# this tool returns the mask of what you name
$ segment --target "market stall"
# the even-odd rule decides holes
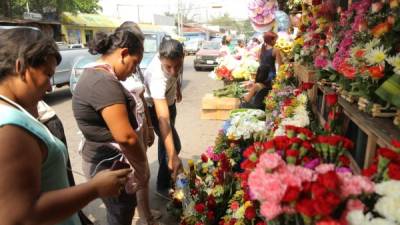
[[[379,1],[360,0],[344,8],[339,7],[332,1],[315,1],[309,4],[302,3],[301,31],[293,45],[283,45],[281,50],[286,50],[286,61],[280,67],[265,101],[266,110],[246,109],[231,110],[213,145],[207,149],[198,161],[189,161],[189,167],[177,182],[170,209],[180,220],[182,225],[239,225],[312,224],[321,225],[400,224],[399,210],[400,194],[400,131],[399,127],[400,65],[400,4],[399,0]],[[257,68],[225,58],[213,73],[222,79],[247,78]],[[258,0],[250,2],[249,9],[258,13],[250,16],[255,29],[273,27],[274,16],[263,16],[260,12],[277,10],[277,2]],[[235,66],[239,65],[245,75],[234,76]],[[240,94],[240,90],[226,90],[230,94]],[[214,92],[217,98],[224,90]]]

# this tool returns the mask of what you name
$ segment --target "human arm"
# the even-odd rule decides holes
[[[278,67],[276,71],[278,71],[279,68],[282,64],[282,56],[280,50],[276,48],[274,48],[273,51],[274,57],[275,55],[276,63]]]
[[[259,83],[256,83],[254,84],[249,88],[247,93],[243,98],[244,101],[246,102],[250,102],[251,100],[255,95],[258,91],[262,89],[263,85]]]
[[[45,145],[23,129],[15,126],[5,126],[0,129],[0,149],[7,149],[7,151],[0,151],[0,205],[0,216],[3,225],[13,225],[17,224],[26,225],[36,224],[47,225],[58,223],[66,219],[97,197],[103,197],[117,195],[121,186],[126,180],[125,176],[131,171],[129,170],[112,171],[100,173],[88,182],[77,186],[41,193],[41,170],[42,162],[46,159],[47,151]]]
[[[170,121],[170,114],[168,105],[166,99],[153,99],[159,125],[162,140],[163,140],[167,152],[168,158],[168,165],[169,169],[173,172],[171,176],[175,179],[177,175],[182,169],[182,163],[180,159],[177,154],[174,143]]]
[[[155,138],[154,132],[154,128],[152,122],[149,111],[148,110],[147,102],[146,102],[144,97],[143,94],[141,96],[145,111],[146,123],[146,138],[147,138],[146,143],[149,147],[153,145]]]
[[[182,77],[182,73],[181,73],[178,78],[177,83],[176,98],[176,102],[180,103],[182,100],[182,93],[181,88],[183,79]]]

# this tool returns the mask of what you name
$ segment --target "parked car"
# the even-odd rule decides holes
[[[200,49],[196,54],[196,56],[194,60],[194,67],[196,71],[198,71],[202,69],[212,69],[216,66],[218,65],[217,59],[219,55],[219,52],[221,45],[219,42],[211,41],[207,41],[202,44]]]
[[[144,31],[145,40],[144,43],[144,53],[143,58],[140,64],[140,69],[144,72],[153,59],[157,54],[159,46],[164,36],[166,36],[165,32],[148,31]],[[71,74],[69,78],[69,84],[71,92],[72,93],[84,69],[88,67],[92,63],[93,63],[101,56],[97,55],[89,55],[91,54],[80,57],[78,57],[74,64],[71,68]]]
[[[186,54],[189,55],[194,55],[199,51],[200,47],[200,42],[202,42],[198,39],[194,39],[186,41],[184,43],[184,49]]]

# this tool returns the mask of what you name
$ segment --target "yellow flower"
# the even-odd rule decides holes
[[[252,206],[252,202],[250,201],[246,201],[244,205],[244,206],[246,209],[251,206]]]
[[[400,75],[400,53],[395,56],[389,57],[387,60],[388,63],[394,67],[394,69],[393,69],[395,73]]]
[[[386,55],[386,51],[383,46],[379,46],[381,47],[374,48],[367,52],[366,56],[365,57],[368,63],[371,65],[381,64],[384,63],[385,60],[387,56]]]

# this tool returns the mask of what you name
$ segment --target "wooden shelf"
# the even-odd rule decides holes
[[[400,139],[400,130],[393,123],[393,118],[381,118],[373,117],[366,113],[359,111],[357,104],[352,104],[348,102],[339,95],[338,98],[338,104],[341,106],[341,110],[345,116],[343,123],[343,134],[349,133],[348,134],[357,140],[362,140],[361,143],[355,143],[360,151],[353,152],[357,159],[358,165],[354,157],[351,160],[352,168],[356,171],[360,171],[359,168],[361,167],[365,168],[372,164],[374,158],[378,147],[386,147],[393,148],[390,142],[394,139]],[[326,123],[326,113],[325,94],[335,92],[332,88],[326,86],[322,86],[316,83],[312,89],[308,91],[309,97],[312,107],[313,112],[322,126]],[[315,71],[310,70],[303,66],[297,64],[295,67],[295,73],[299,80],[304,82],[315,81]],[[352,129],[356,129],[357,134],[352,133]]]

